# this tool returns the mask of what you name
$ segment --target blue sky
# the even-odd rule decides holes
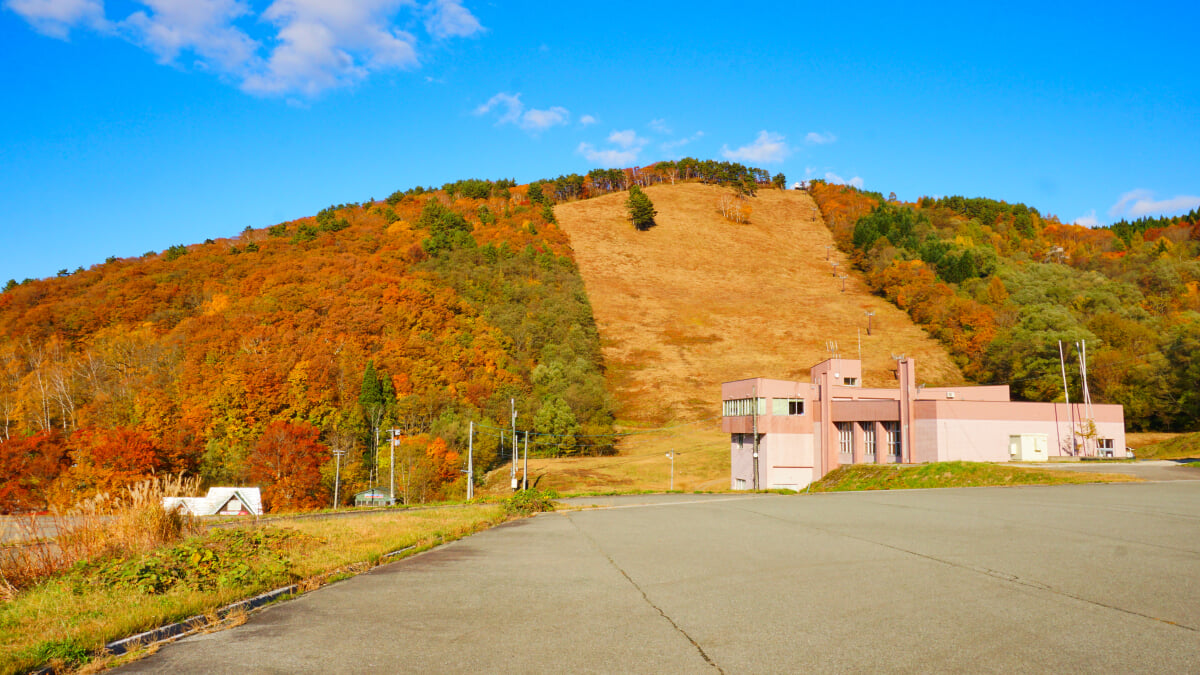
[[[0,201],[3,205],[0,279],[53,276],[57,271],[223,236],[314,213],[329,204],[385,197],[394,190],[472,177],[529,180],[605,166],[641,165],[682,156],[733,159],[799,179],[809,176],[849,182],[904,198],[956,194],[1020,201],[1066,220],[1101,225],[1123,217],[1181,213],[1200,206],[1200,62],[1194,41],[1200,6],[1193,2],[1129,4],[1079,3],[957,3],[941,6],[858,3],[760,3],[751,10],[729,3],[488,3],[458,0],[0,0]]]

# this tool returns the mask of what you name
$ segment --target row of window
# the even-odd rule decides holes
[[[723,416],[766,415],[766,398],[759,397],[727,400],[723,401]],[[805,401],[801,398],[773,398],[771,408],[771,414],[777,416],[799,416],[805,414]]]
[[[838,434],[839,452],[848,462],[853,453],[853,430],[854,424],[850,422],[836,422]],[[893,421],[886,421],[881,423],[885,430],[888,454],[895,457],[899,456],[901,452],[901,439],[899,422]],[[869,423],[862,427],[863,444],[864,457],[875,458],[877,445],[874,424]]]
[[[766,415],[766,398],[744,398],[723,401],[723,416],[727,416]]]

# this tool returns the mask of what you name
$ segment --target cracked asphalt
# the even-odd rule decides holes
[[[848,493],[799,496],[663,495],[589,500],[612,508],[561,512],[512,523],[336,584],[254,614],[243,627],[184,639],[118,671],[126,673],[596,672],[600,673],[922,672],[1100,671],[1195,672],[1200,653],[1200,482]]]

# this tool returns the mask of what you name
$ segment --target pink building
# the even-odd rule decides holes
[[[1008,386],[918,387],[913,359],[899,359],[896,373],[899,388],[862,388],[860,360],[835,358],[818,363],[810,372],[811,383],[757,378],[723,383],[722,431],[731,434],[731,489],[755,489],[755,445],[757,440],[757,487],[801,489],[843,464],[878,463],[920,463],[953,460],[999,462],[1014,460],[1037,461],[1060,456],[1125,456],[1124,407],[1117,405],[1012,402]]]

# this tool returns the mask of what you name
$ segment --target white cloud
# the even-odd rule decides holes
[[[622,168],[636,165],[641,151],[648,144],[649,140],[639,136],[634,130],[613,130],[607,137],[606,141],[614,147],[599,149],[589,143],[581,142],[577,148],[577,152],[582,155],[590,162],[608,168]]]
[[[1093,209],[1086,214],[1075,219],[1074,224],[1090,228],[1098,226],[1100,224],[1097,218],[1095,210]]]
[[[597,118],[591,115],[586,114],[579,118],[579,123],[584,126],[587,126],[598,122]]]
[[[86,27],[98,30],[108,30],[110,26],[105,17],[103,0],[5,0],[4,6],[20,16],[36,30],[45,35],[60,39],[68,39],[71,28]]]
[[[296,91],[312,96],[326,89],[354,84],[365,79],[371,70],[414,67],[418,63],[414,36],[391,27],[389,18],[405,0],[362,0],[352,3],[335,0],[275,0],[260,17],[278,26],[277,44],[261,68],[243,80],[243,89],[254,93],[273,94]]]
[[[519,124],[520,128],[530,131],[540,131],[556,125],[566,125],[569,121],[569,112],[566,108],[559,106],[554,106],[546,110],[530,109],[524,113]]]
[[[331,88],[353,85],[378,72],[419,66],[418,39],[398,26],[424,18],[425,30],[433,40],[468,37],[485,30],[460,0],[432,0],[420,4],[415,0],[273,0],[259,14],[250,0],[137,0],[144,7],[115,22],[106,18],[103,0],[4,0],[5,6],[24,18],[37,31],[64,39],[74,27],[119,35],[147,49],[162,63],[174,63],[185,54],[193,56],[196,69],[210,70],[239,83],[244,92],[288,98],[298,93],[310,97]],[[237,24],[267,27],[268,34],[258,41]]]
[[[835,135],[829,132],[822,133],[816,132],[809,132],[805,137],[805,142],[809,144],[815,144],[820,145],[834,143],[837,139]]]
[[[840,176],[832,172],[825,172],[825,179],[828,183],[843,184],[852,186],[859,189],[863,189],[864,183],[863,178],[856,176],[848,180],[844,179]]]
[[[697,131],[696,133],[688,137],[662,143],[660,147],[664,151],[669,152],[682,147],[703,137],[705,133],[702,131]]]
[[[772,163],[781,161],[790,154],[790,150],[785,143],[785,139],[782,135],[764,130],[760,132],[753,143],[731,151],[727,146],[722,146],[721,154],[727,159],[736,161],[756,163]]]
[[[477,18],[461,5],[460,0],[436,0],[428,6],[429,15],[425,23],[427,32],[436,39],[444,39],[452,37],[468,37],[476,34],[484,30]]]
[[[583,142],[578,145],[577,152],[583,155],[588,161],[606,168],[624,168],[635,164],[641,148],[637,147],[625,150],[615,149],[596,149],[591,144]]]
[[[142,0],[151,13],[137,11],[121,22],[120,27],[133,41],[145,47],[163,63],[172,63],[183,51],[191,50],[206,64],[212,64],[221,73],[236,73],[254,61],[258,44],[242,31],[232,25],[233,20],[249,13],[249,7],[237,0]]]
[[[1174,215],[1200,207],[1200,197],[1187,195],[1183,195],[1156,201],[1153,192],[1143,189],[1136,189],[1125,193],[1118,200],[1109,210],[1109,216],[1115,218],[1137,218],[1153,215]]]
[[[518,122],[524,106],[520,99],[520,94],[513,95],[500,91],[485,103],[475,108],[474,115],[484,115],[498,108],[503,108],[503,112],[497,121],[498,124]]]
[[[634,130],[627,130],[621,131],[613,130],[607,138],[608,142],[619,146],[624,149],[637,148],[643,147],[647,143],[646,139],[639,137]]]
[[[566,125],[569,121],[569,112],[566,108],[559,106],[553,106],[547,109],[525,109],[524,103],[520,99],[521,94],[509,94],[504,91],[495,95],[484,104],[477,107],[474,112],[477,115],[484,115],[496,110],[500,112],[497,124],[513,124],[527,131],[539,132],[556,125]]]
[[[672,134],[673,130],[666,124],[665,119],[658,118],[660,119],[654,119],[649,122],[647,126],[656,132],[668,135]]]

